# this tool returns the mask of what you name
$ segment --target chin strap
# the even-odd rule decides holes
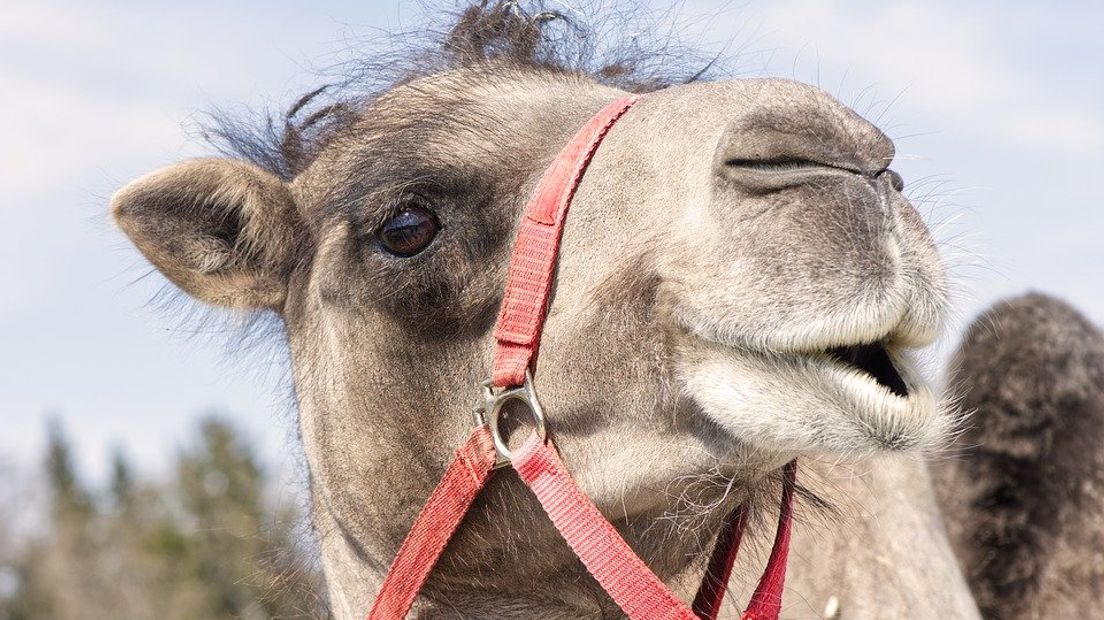
[[[454,458],[412,525],[391,566],[368,616],[370,620],[393,620],[405,617],[445,547],[493,471],[496,458],[496,452],[489,429],[484,425],[473,429],[466,442],[457,450]]]
[[[676,597],[635,553],[571,477],[559,456],[551,437],[545,436],[543,415],[527,373],[534,370],[558,256],[564,221],[572,198],[593,155],[607,132],[639,98],[627,97],[611,103],[592,118],[553,161],[526,207],[511,261],[502,305],[494,334],[496,341],[492,380],[485,388],[488,401],[467,441],[457,451],[455,457],[415,521],[398,552],[367,619],[372,620],[397,620],[406,616],[434,566],[495,467],[510,463],[544,508],[551,521],[594,578],[631,620],[716,620],[748,518],[746,505],[731,512],[717,541],[692,609]],[[747,620],[777,620],[780,610],[789,547],[796,462],[785,465],[778,531],[767,565],[742,619]],[[513,455],[497,432],[498,413],[506,400],[520,400],[529,407],[538,429]]]
[[[789,550],[793,509],[793,497],[796,486],[797,463],[794,459],[783,467],[783,485],[779,517],[775,539],[768,562],[743,616],[743,620],[776,620],[780,614]],[[726,520],[719,535],[707,569],[693,604],[694,613],[704,620],[715,620],[718,616],[732,570],[748,520],[748,509],[745,503],[736,507]]]
[[[562,536],[599,584],[631,620],[717,620],[748,517],[746,505],[738,506],[726,520],[691,610],[679,600],[634,552],[572,479],[550,439],[533,434],[513,456],[512,464],[521,479],[528,485]],[[496,453],[488,427],[479,425],[459,449],[412,526],[393,563],[367,618],[371,620],[395,620],[405,617],[445,547],[494,469]],[[789,547],[793,497],[796,479],[796,460],[785,465],[778,529],[768,563],[743,615],[742,620],[775,620],[779,617]]]
[[[745,505],[738,507],[724,527],[733,536],[719,538],[692,609],[687,607],[640,559],[572,479],[558,455],[552,442],[533,435],[513,456],[513,466],[543,506],[554,525],[589,572],[631,620],[715,620],[719,614],[727,583],[747,521]],[[743,616],[743,620],[775,620],[779,617],[789,546],[793,491],[796,479],[796,461],[786,465],[779,526],[768,564]]]

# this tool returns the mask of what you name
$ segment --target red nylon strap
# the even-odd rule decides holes
[[[474,428],[467,440],[459,449],[409,531],[390,568],[375,602],[367,617],[370,620],[396,620],[405,617],[440,555],[492,471],[496,456],[490,432],[485,425]]]
[[[528,204],[521,222],[509,268],[506,287],[494,335],[496,342],[491,383],[500,388],[520,386],[524,381],[526,371],[532,368],[535,375],[535,363],[555,270],[565,218],[573,196],[585,170],[603,138],[616,121],[639,99],[635,95],[612,102],[592,117],[559,154],[543,176]]]
[[[766,568],[743,616],[744,620],[776,620],[780,614],[785,574],[788,557],[794,488],[796,484],[797,463],[794,459],[783,468],[783,492],[780,504],[780,516],[774,544]],[[695,614],[703,620],[716,620],[748,520],[747,505],[741,504],[728,516],[717,541],[706,572],[692,607]]]
[[[748,510],[746,504],[740,504],[727,517],[717,538],[712,555],[692,606],[694,614],[704,620],[716,620],[726,593],[726,590],[748,520]]]
[[[692,610],[686,607],[640,559],[572,479],[559,457],[551,439],[543,441],[535,434],[515,453],[512,465],[537,497],[557,529],[591,574],[631,620],[715,620],[719,612],[738,547],[747,523],[746,509],[742,506],[734,510],[718,541]],[[796,481],[796,461],[791,461],[785,468],[778,532],[765,571],[743,615],[743,620],[777,620],[780,612],[790,538],[793,493]]]
[[[550,441],[544,442],[535,434],[514,454],[513,466],[539,500],[557,529],[591,574],[629,617],[634,620],[695,620],[695,616],[640,559],[571,478]]]
[[[743,616],[743,620],[777,620],[780,614],[790,541],[793,507],[793,499],[796,483],[797,462],[793,459],[783,468],[783,488],[780,513],[775,541],[766,568]]]

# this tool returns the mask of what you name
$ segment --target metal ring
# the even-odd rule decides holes
[[[491,432],[497,455],[496,468],[508,466],[512,460],[512,454],[506,441],[501,435],[499,427],[500,415],[502,410],[509,401],[518,401],[526,405],[532,418],[537,435],[544,441],[546,434],[545,418],[534,388],[531,375],[527,370],[525,381],[522,386],[503,390],[495,393],[489,381],[484,382],[485,405],[483,410],[486,422]]]

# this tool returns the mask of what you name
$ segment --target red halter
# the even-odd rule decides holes
[[[406,616],[445,546],[496,466],[512,465],[543,506],[555,527],[601,586],[631,620],[714,620],[717,616],[748,517],[745,505],[733,510],[721,531],[691,612],[639,558],[572,479],[544,427],[544,418],[529,374],[535,367],[567,209],[589,162],[609,129],[638,100],[635,96],[614,101],[589,120],[550,165],[527,206],[518,233],[497,325],[492,381],[484,385],[486,402],[467,441],[462,444],[404,540],[368,616],[369,620],[396,620]],[[789,543],[796,462],[786,465],[778,529],[769,562],[743,616],[744,620],[776,620],[779,616]],[[536,423],[535,433],[513,454],[498,433],[498,416],[505,402],[518,399],[528,406]]]

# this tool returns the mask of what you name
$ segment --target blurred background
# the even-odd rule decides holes
[[[435,4],[404,1],[213,2],[5,0],[0,7],[0,119],[0,354],[0,619],[63,617],[99,595],[102,609],[125,609],[133,617],[309,617],[324,614],[312,594],[318,580],[302,519],[305,489],[284,355],[278,346],[238,346],[234,316],[213,321],[185,305],[153,303],[166,286],[106,218],[108,197],[124,183],[159,166],[210,152],[196,131],[205,111],[280,109],[324,80],[327,68],[354,56],[361,42],[385,32],[412,30]],[[1099,183],[1104,159],[1104,2],[1024,2],[754,0],[743,2],[688,0],[676,6],[653,1],[660,22],[709,54],[724,52],[737,76],[775,75],[817,84],[883,127],[899,146],[897,168],[935,232],[955,279],[955,311],[943,341],[929,354],[933,379],[967,319],[999,297],[1034,288],[1068,299],[1098,324],[1104,321],[1104,211]],[[548,0],[547,5],[585,21],[590,9],[567,0]]]

